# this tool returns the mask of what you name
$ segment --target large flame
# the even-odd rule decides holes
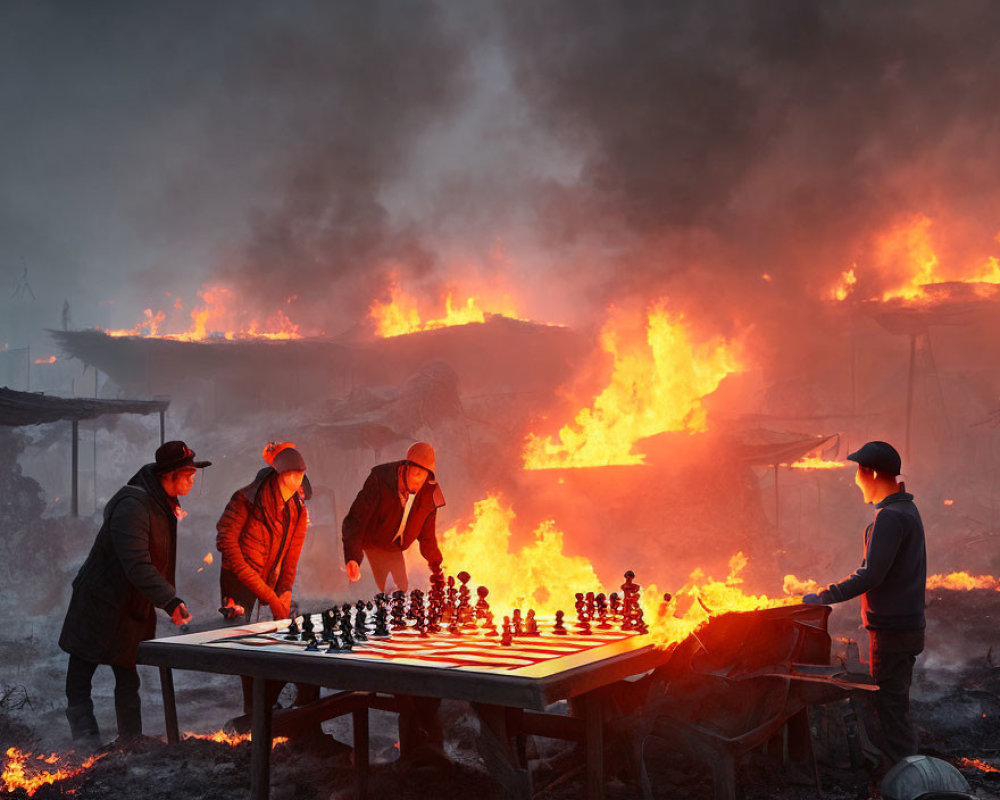
[[[552,614],[557,610],[572,611],[575,592],[597,590],[599,580],[590,562],[584,557],[563,555],[563,535],[552,520],[542,522],[534,531],[534,541],[516,551],[510,549],[514,511],[495,493],[474,504],[474,520],[464,527],[456,526],[446,531],[440,539],[445,568],[454,573],[464,569],[471,574],[474,585],[486,585],[490,591],[488,601],[500,616],[515,608],[534,608],[538,614]]]
[[[86,758],[78,764],[72,764],[72,751],[63,756],[54,753],[48,756],[22,751],[16,747],[11,747],[6,750],[7,762],[0,777],[0,789],[5,793],[11,794],[20,789],[31,797],[42,787],[75,777],[85,772],[108,753],[104,753]]]
[[[376,334],[380,337],[386,338],[441,328],[485,322],[487,314],[518,318],[510,297],[505,297],[498,301],[486,303],[479,295],[469,296],[462,302],[456,303],[454,293],[450,292],[444,297],[444,315],[425,319],[417,300],[404,292],[398,284],[394,282],[389,287],[389,302],[376,300],[370,308],[368,316],[374,321]],[[488,308],[483,308],[484,302]]]
[[[666,301],[660,300],[647,312],[643,325],[615,310],[601,333],[601,348],[614,359],[610,382],[590,406],[579,411],[573,421],[559,429],[558,438],[529,434],[523,455],[524,469],[537,469],[642,464],[645,457],[632,449],[639,440],[668,431],[702,432],[708,427],[702,398],[716,390],[725,376],[743,369],[738,345],[718,337],[706,342],[697,342],[684,316],[667,310]]]
[[[843,468],[850,466],[848,463],[834,460],[827,460],[817,456],[805,456],[790,464],[784,465],[794,469],[807,470],[822,470]]]
[[[291,321],[283,310],[279,309],[262,320],[248,314],[242,309],[240,300],[229,288],[218,286],[204,286],[197,293],[201,303],[190,311],[186,321],[168,324],[168,313],[161,310],[155,312],[150,308],[144,309],[144,318],[132,328],[104,331],[112,336],[138,336],[186,341],[200,341],[212,338],[222,338],[227,340],[248,339],[260,339],[283,340],[301,338],[298,326]],[[185,307],[180,297],[174,299],[171,319]],[[290,297],[285,303],[289,303],[296,298]]]
[[[984,256],[978,264],[966,265],[956,264],[942,265],[932,234],[933,222],[927,215],[918,214],[892,227],[877,239],[871,265],[878,274],[880,283],[886,287],[879,298],[883,301],[898,300],[909,303],[927,302],[930,298],[926,287],[947,282],[978,284],[977,294],[993,296],[1000,281],[1000,259],[995,256]],[[858,267],[855,263],[849,270],[842,273],[838,282],[830,291],[830,296],[839,301],[846,300],[855,290],[858,280]]]
[[[440,537],[445,569],[452,573],[466,569],[472,576],[472,585],[485,585],[490,589],[488,599],[495,615],[509,614],[511,608],[534,609],[538,614],[549,615],[560,609],[572,618],[576,592],[602,592],[601,582],[589,560],[581,556],[569,556],[563,553],[563,535],[551,520],[542,523],[534,532],[534,541],[515,551],[510,545],[514,512],[498,495],[493,494],[475,504],[474,520],[466,526],[454,526]],[[742,586],[747,557],[737,552],[729,561],[729,572],[725,580],[716,580],[699,569],[692,572],[687,583],[674,593],[670,602],[663,603],[663,592],[654,584],[642,587],[643,616],[657,645],[665,647],[682,640],[715,614],[769,608],[797,603],[799,598],[786,596],[778,598],[744,593]],[[616,585],[603,588],[606,593],[618,590]]]

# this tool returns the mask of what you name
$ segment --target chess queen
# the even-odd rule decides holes
[[[426,442],[417,442],[410,446],[404,459],[376,466],[372,469],[343,522],[342,531],[346,571],[351,582],[361,579],[360,565],[367,556],[377,588],[384,593],[390,573],[397,588],[404,591],[409,589],[404,553],[416,540],[421,554],[433,572],[441,565],[442,557],[436,538],[437,510],[445,505],[443,493],[436,479],[436,462],[434,448]]]

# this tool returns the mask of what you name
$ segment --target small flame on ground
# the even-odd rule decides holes
[[[1000,773],[1000,769],[981,760],[977,759],[971,759],[962,757],[959,761],[959,766],[967,768],[973,768],[986,773]]]
[[[682,314],[668,311],[665,300],[660,300],[648,312],[642,322],[615,311],[601,333],[601,348],[614,359],[610,383],[594,400],[592,405],[579,411],[572,422],[563,426],[555,437],[529,434],[523,453],[524,469],[569,468],[643,464],[645,457],[632,451],[639,440],[670,431],[701,432],[707,430],[707,417],[702,399],[716,390],[725,376],[743,370],[738,345],[718,337],[706,342],[696,342],[690,326]]]
[[[370,307],[368,317],[374,321],[376,334],[382,339],[441,328],[485,322],[487,313],[518,318],[509,297],[497,304],[491,304],[488,311],[481,306],[482,300],[477,296],[469,296],[462,302],[456,303],[454,294],[449,291],[444,300],[444,316],[424,319],[416,299],[406,294],[396,282],[390,285],[388,303],[377,300]]]
[[[43,365],[52,364],[56,362],[57,358],[55,355],[44,358],[35,359],[34,362],[37,365]]]
[[[190,312],[188,326],[186,330],[166,332],[167,312],[144,309],[144,318],[131,329],[105,330],[107,334],[115,337],[138,336],[185,341],[200,341],[215,338],[223,338],[227,340],[255,339],[283,340],[300,338],[299,327],[290,320],[283,310],[279,309],[261,322],[257,319],[247,320],[239,299],[228,288],[217,286],[204,286],[197,292],[202,303]],[[183,310],[182,300],[177,296],[172,310],[178,312]]]
[[[977,589],[1000,591],[1000,578],[989,575],[983,575],[975,576],[963,571],[946,574],[938,574],[932,575],[927,578],[926,588],[930,590],[937,589],[944,589],[958,591],[971,591]]]
[[[201,734],[185,732],[183,739],[193,739],[214,742],[229,745],[227,746],[236,747],[252,740],[251,733],[233,733],[221,730],[206,734]],[[272,748],[284,743],[288,742],[288,737],[274,737],[272,741]]]
[[[80,764],[75,766],[68,762],[69,757],[73,755],[73,750],[63,756],[54,753],[48,756],[22,751],[16,747],[11,747],[6,750],[7,762],[0,777],[0,789],[5,793],[12,793],[19,789],[25,791],[30,798],[42,787],[75,777],[85,772],[108,753],[104,753],[86,758]],[[60,763],[65,764],[57,769],[48,769]]]

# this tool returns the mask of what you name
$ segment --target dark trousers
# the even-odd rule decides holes
[[[66,713],[74,739],[90,736],[99,736],[98,726],[93,711],[94,706],[91,695],[93,675],[99,665],[71,654],[66,679],[66,692],[68,704]],[[136,667],[112,666],[116,683],[114,692],[118,734],[123,737],[133,737],[142,734],[141,703],[139,694],[140,680]]]
[[[384,550],[373,549],[364,551],[369,562],[375,582],[380,592],[384,592],[389,574],[391,574],[396,588],[405,592],[408,588],[408,579],[403,551],[399,549],[388,549]]]
[[[924,631],[869,631],[871,675],[879,686],[873,700],[878,720],[878,734],[876,743],[886,756],[890,767],[906,756],[917,754],[917,736],[911,720],[909,694],[916,657],[924,650]]]

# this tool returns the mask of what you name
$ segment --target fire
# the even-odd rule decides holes
[[[784,576],[783,586],[783,590],[786,595],[803,595],[809,593],[817,593],[826,587],[818,584],[815,580],[809,579],[802,580],[798,578],[793,574],[788,574]]]
[[[942,266],[932,235],[933,221],[925,215],[919,214],[893,227],[877,239],[872,263],[891,286],[881,293],[881,301],[899,300],[910,303],[928,301],[930,297],[927,291],[927,286],[949,282],[977,284],[977,295],[993,296],[1000,281],[1000,258],[993,256],[986,257],[978,266]],[[858,281],[857,264],[842,273],[839,282],[830,292],[830,296],[839,301],[844,301],[852,294]]]
[[[404,293],[400,286],[394,282],[390,286],[388,303],[377,300],[371,305],[368,316],[375,322],[376,333],[381,339],[440,328],[486,322],[487,313],[517,318],[516,313],[509,298],[505,297],[488,312],[481,307],[479,297],[471,295],[457,305],[453,293],[449,292],[444,299],[444,315],[436,318],[424,319],[415,298]]]
[[[214,563],[214,555],[210,552],[204,556],[202,560],[203,564],[197,571],[199,573],[203,571],[206,567]]]
[[[938,589],[944,589],[958,591],[970,591],[976,589],[983,589],[1000,591],[1000,578],[988,575],[974,576],[967,572],[961,571],[947,574],[938,574],[932,575],[927,578],[926,588],[931,590]]]
[[[813,470],[835,469],[847,467],[849,463],[832,460],[826,460],[820,457],[814,456],[806,456],[798,460],[791,464],[783,465],[794,469]]]
[[[614,359],[610,382],[589,407],[579,410],[573,421],[559,429],[558,440],[529,433],[523,455],[524,469],[536,469],[643,464],[644,456],[632,451],[639,440],[668,431],[701,432],[707,430],[707,416],[701,400],[716,390],[725,376],[743,370],[738,345],[718,337],[706,342],[696,342],[691,328],[682,314],[669,312],[664,299],[648,310],[643,325],[615,311],[601,333],[601,347]]]
[[[48,356],[50,357],[35,359],[34,362],[37,365],[41,365],[52,364],[56,362],[57,358],[56,356]]]
[[[64,757],[54,753],[48,756],[23,752],[16,747],[10,747],[6,751],[7,762],[0,777],[0,788],[5,793],[11,794],[18,790],[24,790],[30,798],[42,787],[75,777],[85,772],[108,753],[88,757],[77,766],[67,763],[67,758],[72,754],[72,750]],[[64,765],[56,769],[50,768],[61,763]]]
[[[1000,773],[1000,768],[995,767],[979,759],[971,759],[963,757],[959,759],[959,766],[967,768],[973,768],[986,773]]]
[[[584,592],[601,585],[590,562],[584,557],[563,555],[564,535],[551,520],[544,521],[533,531],[534,541],[515,552],[510,549],[511,524],[515,518],[513,510],[496,494],[491,494],[474,505],[474,520],[463,528],[456,526],[446,531],[441,538],[441,548],[446,568],[454,570],[468,569],[472,576],[474,585],[485,585],[491,590],[488,599],[493,609],[534,608],[538,614],[551,614],[558,610],[572,609],[574,594],[585,587]]]
[[[231,733],[223,730],[219,730],[208,734],[201,734],[185,732],[183,739],[192,739],[208,741],[224,744],[232,747],[236,747],[244,743],[252,741],[252,737],[250,733]],[[272,748],[289,741],[287,737],[274,737],[272,740]]]
[[[729,572],[725,580],[719,581],[697,569],[690,574],[688,582],[665,603],[656,585],[644,586],[642,598],[646,622],[650,627],[650,633],[656,640],[658,646],[665,647],[682,640],[694,632],[712,616],[733,612],[751,611],[797,604],[801,601],[796,597],[772,598],[764,594],[759,595],[747,594],[742,587],[744,580],[741,576],[748,563],[747,557],[741,552],[737,552],[729,561]],[[680,610],[687,603],[686,610]]]
[[[533,542],[514,552],[510,546],[515,513],[498,495],[492,494],[475,504],[474,520],[464,527],[454,526],[441,536],[441,547],[446,570],[469,569],[473,578],[472,585],[485,585],[491,590],[488,599],[495,615],[502,615],[512,608],[533,609],[540,615],[551,615],[557,610],[566,611],[567,619],[572,618],[575,593],[582,591],[600,591],[601,582],[588,558],[563,554],[563,534],[551,519],[535,528]],[[665,647],[686,637],[713,615],[736,611],[745,611],[789,605],[799,602],[797,597],[774,598],[744,593],[742,576],[749,560],[742,553],[736,553],[729,561],[729,572],[725,580],[717,581],[699,569],[692,572],[687,583],[676,592],[668,603],[655,585],[643,586],[642,602],[644,618],[658,645]],[[617,591],[616,585],[606,591]]]
[[[202,303],[190,311],[188,327],[184,330],[168,332],[163,330],[168,318],[166,312],[145,308],[143,320],[130,329],[106,330],[107,334],[115,337],[130,336],[170,339],[180,341],[201,341],[212,338],[223,338],[227,340],[248,339],[260,339],[283,340],[300,338],[299,329],[280,308],[262,322],[256,319],[247,320],[247,315],[239,307],[241,302],[228,288],[217,286],[204,286],[197,293]],[[173,311],[183,311],[183,303],[178,296],[173,305]]]

